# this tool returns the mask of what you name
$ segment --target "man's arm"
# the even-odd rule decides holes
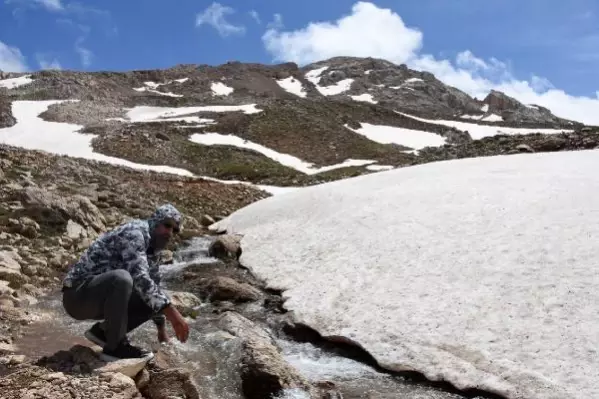
[[[152,257],[152,262],[149,262],[150,266],[149,271],[150,276],[156,285],[160,288],[161,280],[159,272],[159,266],[157,262]],[[152,316],[153,321],[158,328],[164,328],[166,319],[163,313],[157,313]]]

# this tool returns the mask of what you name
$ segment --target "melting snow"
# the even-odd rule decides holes
[[[329,68],[327,66],[320,68],[307,72],[305,76],[307,80],[308,80],[314,84],[319,92],[325,96],[334,95],[340,94],[350,89],[352,82],[353,84],[354,79],[345,79],[340,81],[333,85],[327,86],[319,86],[320,81],[322,72],[323,72]]]
[[[535,105],[529,104],[525,106],[531,109],[539,110],[539,107]]]
[[[460,117],[464,119],[471,119],[484,121],[493,122],[500,122],[504,121],[503,117],[500,116],[495,114],[491,114],[485,117],[484,115],[469,115],[465,114],[467,115],[461,115]]]
[[[434,147],[444,145],[446,141],[444,137],[433,133],[422,131],[396,127],[380,125],[374,125],[366,123],[361,123],[361,128],[357,129],[353,129],[346,125],[347,128],[355,132],[364,136],[370,140],[383,144],[397,144],[416,149],[421,149],[427,147]]]
[[[489,106],[490,105],[486,104],[482,106],[481,109],[482,111],[486,113],[487,112],[489,111]]]
[[[196,143],[204,145],[225,145],[248,149],[258,152],[271,159],[285,166],[289,167],[306,174],[311,175],[320,173],[336,169],[352,166],[361,166],[377,162],[370,160],[355,160],[349,159],[340,164],[327,166],[319,168],[315,168],[312,163],[306,162],[292,155],[280,153],[256,143],[243,139],[233,135],[224,135],[217,133],[206,133],[204,134],[195,134],[190,137],[190,140]]]
[[[11,89],[32,83],[35,80],[31,79],[31,75],[26,75],[19,77],[0,80],[0,87],[5,87],[3,88]]]
[[[367,168],[365,169],[373,171],[378,171],[389,170],[394,169],[394,166],[386,165],[369,165],[365,167]]]
[[[409,83],[424,82],[424,80],[419,78],[410,78],[406,80],[405,83]]]
[[[49,106],[66,101],[17,101],[12,103],[12,112],[17,120],[17,124],[8,128],[0,129],[0,142],[32,150],[40,150],[56,154],[95,160],[142,170],[150,170],[188,176],[192,176],[192,173],[186,170],[167,166],[151,165],[144,165],[105,155],[94,152],[91,145],[91,140],[97,136],[95,135],[77,133],[84,127],[80,125],[45,121],[38,116],[47,110]]]
[[[153,89],[146,87],[143,87],[139,88],[134,88],[133,90],[140,92],[149,92],[160,95],[172,97],[183,97],[183,95],[178,95],[171,92],[163,92]]]
[[[303,87],[301,82],[293,77],[289,77],[284,79],[276,81],[278,85],[288,92],[297,96],[305,98],[307,94]]]
[[[355,101],[368,102],[373,104],[377,104],[378,102],[374,100],[372,95],[370,94],[365,93],[365,94],[349,96]]]
[[[127,115],[130,121],[135,122],[148,122],[163,121],[166,117],[171,121],[180,116],[201,112],[225,112],[242,111],[247,114],[261,112],[261,110],[257,109],[255,104],[250,104],[246,105],[240,105],[236,106],[226,105],[199,106],[189,107],[166,107],[144,106],[137,106],[127,111]]]
[[[231,94],[234,90],[233,88],[226,85],[221,82],[213,82],[211,85],[211,89],[213,93],[213,95],[222,96],[227,96]]]
[[[184,78],[180,79],[176,79],[175,81],[179,83],[184,83],[188,81],[190,79],[188,78]]]
[[[485,137],[489,137],[501,134],[510,135],[522,134],[524,135],[533,133],[554,134],[558,134],[564,132],[570,132],[573,130],[544,129],[516,128],[497,126],[479,125],[465,122],[425,119],[399,112],[397,112],[410,118],[424,122],[443,125],[457,128],[457,129],[469,132],[470,136],[474,139],[481,139]]]
[[[599,299],[599,267],[597,262],[599,227],[599,182],[595,172],[599,167],[598,151],[580,151],[491,157],[432,163],[323,184],[251,204],[218,224],[219,228],[244,235],[241,262],[272,288],[285,289],[286,306],[300,322],[315,329],[324,336],[348,337],[373,355],[383,367],[398,370],[416,370],[433,380],[446,380],[460,389],[479,388],[511,398],[549,399],[599,398],[598,359],[599,320],[596,316]]]

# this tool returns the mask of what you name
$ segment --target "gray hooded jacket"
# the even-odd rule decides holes
[[[146,220],[137,219],[121,225],[110,231],[103,234],[82,254],[80,258],[70,269],[63,281],[64,287],[74,287],[84,282],[87,278],[117,269],[123,269],[128,271],[132,277],[134,289],[148,306],[153,310],[156,315],[153,319],[158,324],[162,324],[165,317],[158,313],[170,303],[170,299],[160,288],[159,266],[155,256],[147,254],[151,241],[151,233],[158,224],[168,219],[174,220],[180,227],[181,219],[181,213],[171,204],[165,204],[156,209],[150,218]]]

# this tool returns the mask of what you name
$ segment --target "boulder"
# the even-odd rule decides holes
[[[151,373],[149,382],[146,387],[142,389],[145,397],[152,399],[170,399],[174,398],[197,399],[201,399],[197,385],[193,380],[189,371],[181,368],[175,368]]]
[[[245,397],[249,399],[260,399],[278,396],[286,389],[297,389],[309,391],[313,391],[313,388],[305,378],[283,358],[281,352],[268,332],[242,316],[233,312],[226,312],[220,318],[218,324],[220,328],[237,337],[241,340],[241,350],[240,373],[242,381],[242,387]]]
[[[210,245],[208,251],[210,256],[223,259],[224,258],[231,258],[238,259],[241,255],[242,251],[240,243],[243,236],[239,235],[228,234],[226,235],[222,235],[216,238]]]
[[[206,288],[208,296],[213,300],[225,301],[230,300],[239,302],[252,301],[258,300],[260,298],[261,294],[260,290],[247,283],[237,281],[231,278],[222,276],[219,276],[209,280]]]
[[[201,225],[207,227],[215,223],[215,222],[214,218],[209,215],[205,214],[201,217],[200,221]]]
[[[519,153],[520,152],[534,153],[535,152],[533,148],[526,144],[521,144],[516,147],[516,149]]]
[[[201,305],[201,300],[195,295],[191,293],[185,292],[171,291],[167,291],[167,295],[171,298],[171,302],[174,307],[185,317],[189,316],[194,317],[195,315],[195,308]]]
[[[150,359],[146,357],[141,359],[124,359],[108,363],[94,370],[97,373],[104,373],[108,372],[115,373],[120,373],[125,375],[128,377],[133,378],[144,369]]]

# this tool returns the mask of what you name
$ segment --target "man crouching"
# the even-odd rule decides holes
[[[143,358],[153,356],[151,352],[141,349],[130,344],[126,334],[151,319],[155,322],[158,332],[158,341],[163,342],[168,341],[165,325],[165,318],[169,320],[179,341],[186,342],[189,332],[189,326],[179,312],[171,305],[170,300],[160,287],[159,266],[155,260],[158,252],[165,248],[172,236],[180,231],[181,214],[174,206],[167,204],[159,207],[148,220],[133,220],[101,235],[82,255],[69,271],[63,281],[63,306],[67,313],[76,320],[104,320],[93,325],[85,334],[86,338],[103,347],[101,356],[106,362],[126,358]]]

